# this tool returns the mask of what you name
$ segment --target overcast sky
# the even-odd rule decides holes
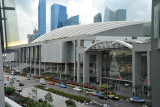
[[[102,17],[104,17],[104,12],[105,6],[106,6],[115,11],[115,10],[120,9],[127,9],[127,20],[134,20],[138,21],[145,20],[151,20],[151,1],[153,0],[46,0],[47,4],[46,2],[47,8],[46,7],[47,32],[51,31],[50,30],[50,6],[55,3],[61,4],[67,6],[67,11],[68,17],[70,17],[76,15],[80,15],[80,23],[82,24],[93,23],[93,19],[94,15],[98,13],[98,12],[102,13]],[[38,6],[39,0],[15,0],[16,2],[16,8],[18,20],[19,29],[20,39],[22,44],[27,43],[27,34],[32,34],[34,28],[38,28]]]

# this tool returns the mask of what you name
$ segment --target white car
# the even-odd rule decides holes
[[[83,90],[77,87],[75,87],[74,90],[78,91],[82,91]]]
[[[17,77],[15,78],[17,82],[20,82],[20,78]]]
[[[22,91],[22,87],[16,87],[16,91],[22,92],[20,91]]]

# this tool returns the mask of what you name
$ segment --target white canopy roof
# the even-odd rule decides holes
[[[63,27],[52,31],[48,33],[41,36],[32,42],[33,43],[49,40],[52,40],[57,39],[70,37],[82,35],[84,34],[85,35],[92,35],[105,31],[121,27],[133,25],[140,24],[149,23],[149,21],[114,21],[112,22],[106,22],[94,23],[90,24],[76,25]]]

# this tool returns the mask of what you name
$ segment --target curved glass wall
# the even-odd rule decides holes
[[[108,77],[117,79],[128,80],[132,80],[132,54],[131,50],[121,49],[123,50],[116,49],[112,49],[114,50],[107,50],[102,52],[102,77]]]

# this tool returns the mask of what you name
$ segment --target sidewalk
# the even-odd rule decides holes
[[[51,93],[53,97],[53,102],[51,104],[55,107],[66,107],[66,105],[65,101],[69,99],[65,97],[64,97]],[[33,87],[30,88],[23,88],[23,90],[20,94],[26,97],[28,97],[32,98],[32,96],[27,93],[32,93],[31,89],[32,91],[32,88],[35,88]],[[44,98],[44,96],[48,93],[45,91],[37,88],[37,100],[40,98]],[[77,107],[89,107],[86,105],[82,104],[78,102],[76,102]]]

